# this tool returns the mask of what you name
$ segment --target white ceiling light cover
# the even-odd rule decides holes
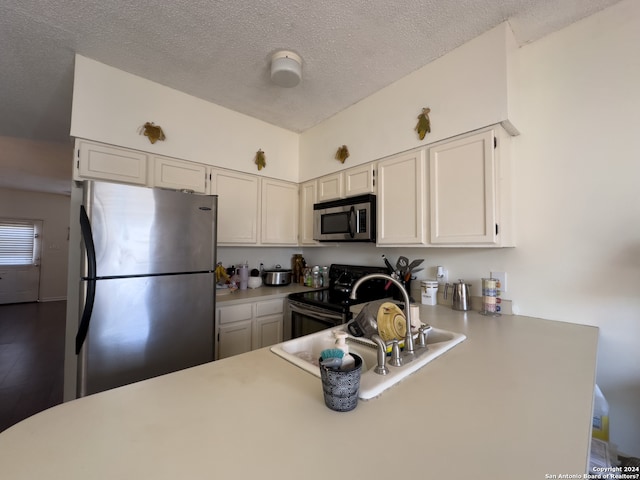
[[[272,55],[271,68],[271,78],[274,83],[280,86],[289,88],[298,85],[301,79],[301,66],[302,60],[300,56],[290,51],[278,51]]]

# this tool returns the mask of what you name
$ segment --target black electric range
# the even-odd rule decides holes
[[[387,289],[387,282],[383,279],[372,279],[362,284],[358,289],[356,299],[350,299],[353,285],[357,280],[366,275],[374,273],[389,273],[385,267],[376,267],[336,264],[332,264],[329,271],[329,286],[323,289],[306,292],[295,293],[288,296],[288,307],[289,315],[285,315],[285,324],[284,329],[285,339],[294,338],[345,323],[351,319],[350,306],[393,296],[395,287],[393,285]]]

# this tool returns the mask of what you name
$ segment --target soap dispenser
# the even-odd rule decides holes
[[[343,331],[338,331],[334,333],[336,339],[335,344],[335,348],[341,349],[344,353],[342,360],[341,370],[350,370],[355,364],[355,360],[353,356],[349,353],[349,347],[346,341],[348,334]]]

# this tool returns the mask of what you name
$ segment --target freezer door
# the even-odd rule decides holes
[[[79,397],[208,362],[213,360],[214,320],[213,273],[176,275],[97,280],[94,308],[87,337],[79,357]]]
[[[215,267],[215,234],[217,197],[191,194],[174,191],[100,182],[85,182],[84,203],[90,222],[96,254],[96,276],[101,277],[203,271],[212,271]]]

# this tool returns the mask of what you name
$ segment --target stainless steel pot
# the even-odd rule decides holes
[[[264,284],[268,286],[282,286],[291,284],[292,272],[290,269],[282,269],[278,264],[274,269],[268,270],[264,270]]]

